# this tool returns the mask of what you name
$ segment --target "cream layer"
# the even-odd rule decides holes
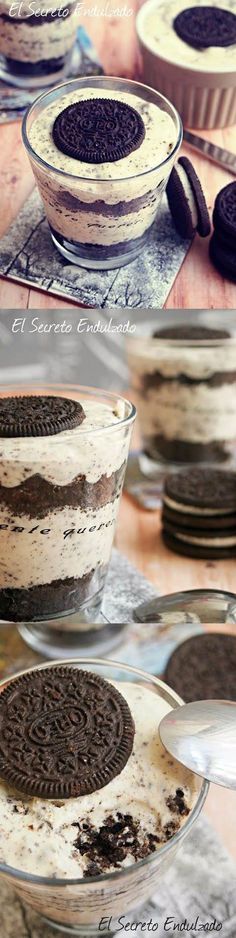
[[[161,435],[169,440],[176,439],[193,442],[206,443],[213,441],[230,441],[236,439],[236,384],[224,384],[216,388],[201,384],[193,386],[181,385],[177,379],[170,383],[165,383],[157,389],[149,390],[144,398],[141,392],[138,403],[138,414],[142,429],[146,437],[150,436]]]
[[[125,418],[125,403],[118,399],[114,407],[96,400],[81,400],[85,415],[83,422],[76,428],[47,437],[5,438],[0,438],[0,484],[7,488],[17,486],[35,474],[40,474],[46,481],[62,486],[70,483],[79,475],[85,475],[88,482],[94,483],[100,479],[103,474],[109,476],[114,472],[119,469],[128,456],[129,442],[129,425],[118,425]]]
[[[14,515],[5,511],[0,513],[0,589],[28,588],[42,584],[50,584],[52,581],[69,577],[80,578],[97,567],[108,563],[110,556],[114,534],[114,528],[118,507],[118,497],[112,502],[100,508],[83,510],[71,508],[58,509],[49,513],[42,519]]]
[[[206,0],[196,0],[182,0],[164,0],[164,3],[147,5],[146,15],[143,20],[142,29],[142,37],[152,51],[168,61],[184,66],[189,66],[194,69],[207,72],[212,71],[221,72],[235,69],[236,55],[236,44],[226,47],[217,47],[211,46],[204,49],[195,49],[182,40],[177,34],[173,26],[174,19],[181,11],[194,6],[212,6],[228,10],[236,14],[236,0]]]
[[[217,516],[215,517],[234,514],[236,511],[236,505],[234,510],[231,506],[231,508],[221,508],[213,509],[201,507],[195,507],[191,505],[185,503],[178,502],[171,498],[165,494],[163,500],[165,505],[176,511],[189,515],[213,517]]]
[[[105,787],[88,795],[63,802],[42,800],[21,795],[2,782],[0,786],[0,805],[1,827],[0,858],[2,862],[19,870],[37,875],[69,878],[83,876],[86,866],[86,860],[73,845],[76,838],[76,828],[73,823],[92,823],[96,829],[103,825],[110,814],[117,815],[117,811],[132,814],[133,818],[140,822],[141,833],[154,832],[174,818],[166,802],[169,796],[175,796],[176,788],[181,787],[185,795],[185,800],[191,810],[196,800],[200,782],[193,774],[171,758],[161,744],[158,732],[159,721],[171,708],[158,694],[134,683],[112,682],[127,700],[135,723],[135,734],[133,750],[124,769]],[[125,867],[135,862],[133,857],[127,853],[127,857],[120,865]],[[186,817],[177,816],[181,827],[186,821]],[[73,892],[71,886],[70,899]]]

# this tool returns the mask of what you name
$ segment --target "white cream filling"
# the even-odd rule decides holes
[[[144,436],[161,435],[168,440],[175,439],[198,443],[208,443],[212,441],[232,441],[236,439],[236,385],[225,384],[216,388],[200,385],[193,387],[181,385],[177,380],[170,384],[164,384],[157,389],[150,390],[145,397],[140,396],[138,402],[138,415]]]
[[[184,190],[185,195],[191,215],[193,228],[196,229],[198,224],[198,214],[196,202],[193,191],[186,172],[184,168],[180,163],[176,163],[175,168],[176,171]]]
[[[221,548],[235,546],[236,544],[236,536],[220,537],[212,537],[212,538],[192,536],[183,534],[178,532],[174,536],[179,540],[190,544],[197,544],[195,545],[217,548],[217,547]]]
[[[236,513],[236,501],[235,504],[235,508],[222,508],[212,509],[201,507],[195,507],[191,505],[175,501],[174,499],[165,494],[163,500],[165,505],[169,507],[175,511],[181,512],[187,514],[199,516],[215,517],[223,515],[230,515]]]
[[[147,3],[140,26],[140,36],[154,54],[159,55],[168,61],[174,63],[201,71],[214,71],[219,72],[236,69],[236,44],[226,47],[211,46],[201,50],[195,49],[182,40],[177,34],[173,25],[174,18],[182,11],[192,6],[206,6],[206,0],[191,0],[167,0],[161,3]],[[207,5],[228,10],[236,14],[236,0],[207,0]]]
[[[174,794],[179,786],[184,792],[187,803],[191,809],[199,791],[199,781],[193,774],[171,758],[163,748],[158,735],[158,728],[161,718],[172,708],[157,694],[133,683],[112,682],[121,692],[129,704],[135,723],[135,734],[133,751],[124,768],[108,785],[88,795],[63,802],[43,800],[20,795],[4,783],[0,783],[0,805],[1,827],[0,861],[19,870],[43,876],[74,878],[82,876],[87,862],[73,846],[78,833],[77,828],[72,826],[73,822],[91,821],[97,829],[104,823],[109,814],[129,813],[140,822],[142,832],[155,832],[159,825],[168,823],[173,816],[166,804],[167,797]],[[135,862],[131,854],[121,865],[126,866]],[[79,887],[70,887],[70,900]],[[186,822],[186,817],[178,817],[181,825]],[[84,884],[82,907],[86,894],[86,884]],[[87,879],[88,892],[92,889]],[[13,811],[16,803],[18,812]],[[25,807],[29,813],[24,814]]]

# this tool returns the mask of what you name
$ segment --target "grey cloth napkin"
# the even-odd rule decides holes
[[[8,231],[3,237],[0,243],[0,274],[13,280],[65,299],[100,309],[105,308],[162,308],[188,250],[191,242],[179,236],[173,225],[165,194],[158,212],[158,217],[152,228],[149,238],[140,256],[124,267],[107,271],[88,270],[70,263],[60,255],[52,241],[38,190],[34,189]]]
[[[135,934],[139,938],[143,935],[156,935],[160,938],[177,938],[178,934],[188,935],[192,938],[210,931],[205,928],[197,931],[195,927],[196,921],[204,926],[215,921],[221,927],[218,931],[211,929],[210,934],[214,936],[220,934],[222,938],[235,938],[236,932],[236,865],[226,851],[206,819],[201,817],[186,839],[169,870],[161,880],[156,894],[137,915],[128,914],[124,908],[125,922],[137,922],[148,923],[151,918],[153,923],[158,923],[158,927],[155,931],[136,930],[118,931],[119,935],[126,935],[130,938]],[[25,906],[3,880],[0,884],[0,938],[54,938],[56,932],[35,913]],[[183,923],[191,927],[177,928],[173,926]],[[117,925],[114,918],[113,929]],[[166,925],[168,919],[174,920]]]

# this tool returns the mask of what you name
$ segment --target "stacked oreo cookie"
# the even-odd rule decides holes
[[[218,194],[215,203],[213,215],[214,232],[210,241],[209,252],[211,261],[222,276],[236,283],[236,182],[232,182],[223,188]]]
[[[212,632],[192,636],[178,645],[172,654],[168,662],[164,676],[165,682],[180,695],[186,703],[197,700],[214,699],[236,700],[236,684],[235,680],[236,668],[236,639],[235,635]]]
[[[179,554],[199,559],[216,559],[231,558],[236,556],[236,472],[207,468],[200,468],[194,467],[175,473],[170,473],[166,478],[163,502],[163,538],[167,547]]]

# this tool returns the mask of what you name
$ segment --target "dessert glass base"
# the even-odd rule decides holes
[[[143,248],[150,234],[151,229],[148,230],[142,238],[135,239],[134,242],[130,242],[126,250],[122,245],[116,247],[115,252],[112,246],[100,249],[100,258],[99,255],[99,246],[85,245],[80,244],[73,241],[68,241],[57,233],[49,226],[53,242],[60,253],[68,260],[72,263],[87,269],[102,270],[109,270],[119,268],[128,264],[135,260],[139,255]]]
[[[121,643],[124,633],[127,628],[127,624],[112,624],[100,613],[96,621],[86,619],[86,612],[79,623],[80,617],[76,615],[58,620],[58,626],[55,622],[51,624],[44,623],[21,623],[18,627],[18,631],[24,641],[35,651],[51,660],[82,656],[89,654],[95,655],[108,653]]]
[[[47,60],[37,65],[37,63],[23,63],[0,55],[0,78],[10,84],[21,89],[48,89],[69,76],[71,68],[73,48],[68,55],[56,60],[50,60],[50,69],[47,65]]]

